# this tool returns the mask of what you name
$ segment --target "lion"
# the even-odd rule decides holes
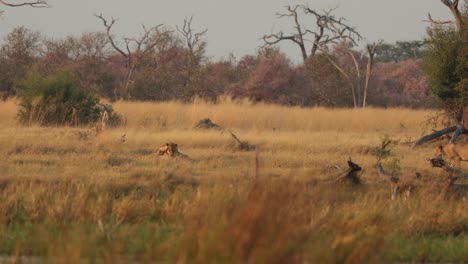
[[[176,157],[187,158],[189,156],[178,151],[178,144],[170,142],[171,143],[166,143],[164,147],[159,148],[158,153],[159,156],[164,156],[172,158]]]
[[[461,165],[461,161],[468,161],[468,142],[461,142],[459,143],[450,143],[446,145],[440,145],[437,147],[436,154],[435,152],[436,157],[444,157],[449,160],[453,161],[453,166],[460,167]]]

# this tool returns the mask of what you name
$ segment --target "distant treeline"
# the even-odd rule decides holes
[[[157,101],[176,100],[187,102],[197,97],[211,101],[215,101],[221,96],[290,105],[313,106],[353,107],[353,98],[348,84],[358,80],[349,80],[332,65],[326,56],[332,56],[334,61],[343,69],[350,72],[350,78],[355,78],[355,63],[344,53],[349,51],[338,45],[326,54],[318,54],[305,63],[295,64],[277,48],[261,48],[257,54],[247,55],[240,58],[229,57],[217,60],[207,57],[205,50],[207,43],[201,38],[191,42],[182,30],[171,30],[160,28],[145,31],[140,39],[125,39],[112,41],[106,33],[85,33],[78,36],[71,36],[60,39],[51,39],[24,27],[17,27],[2,40],[0,47],[0,93],[4,99],[14,96],[22,96],[36,76],[46,77],[66,74],[72,83],[81,90],[114,100],[146,100]],[[377,50],[373,72],[369,88],[368,105],[385,107],[392,106],[425,107],[431,105],[427,80],[420,67],[420,59],[424,52],[422,43],[414,41],[391,44],[385,43]],[[355,49],[359,66],[364,72],[368,59],[365,52]]]

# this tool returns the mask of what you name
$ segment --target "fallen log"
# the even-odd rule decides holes
[[[415,142],[415,146],[418,146],[426,142],[434,140],[446,134],[450,133],[455,132],[451,138],[451,143],[454,143],[458,138],[461,134],[468,134],[468,130],[462,125],[461,124],[459,125],[450,127],[439,130],[432,133],[428,135],[422,137]]]
[[[362,170],[362,168],[357,164],[353,162],[352,162],[351,158],[349,158],[348,163],[349,168],[335,179],[335,182],[349,182],[354,185],[360,185],[361,181],[357,174],[357,172]]]
[[[241,141],[234,133],[229,130],[227,130],[231,135],[234,140],[238,143],[238,148],[241,150],[245,151],[249,151],[256,150],[256,146],[251,144],[246,141]]]

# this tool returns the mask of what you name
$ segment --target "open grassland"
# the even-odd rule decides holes
[[[198,103],[187,105],[176,103],[116,103],[113,108],[128,119],[126,125],[107,130],[96,136],[92,129],[60,127],[20,127],[15,122],[16,107],[13,102],[0,103],[0,256],[26,257],[30,260],[41,259],[56,263],[99,262],[126,263],[131,261],[197,263],[299,263],[419,261],[468,262],[468,202],[461,199],[447,199],[442,190],[443,173],[430,167],[426,159],[433,156],[434,144],[413,149],[408,143],[421,135],[424,121],[431,112],[405,109],[304,109],[226,101],[217,105]],[[386,134],[401,141],[395,149],[396,158],[400,160],[401,178],[410,178],[418,171],[423,177],[416,182],[418,190],[409,200],[390,201],[390,185],[385,179],[380,179],[375,170],[376,159],[369,152]],[[255,152],[238,152],[229,132],[203,131],[191,129],[196,122],[205,117],[232,131],[240,138],[258,146],[259,165],[256,170]],[[342,172],[335,165],[345,170],[348,157],[363,167],[361,187],[338,185],[331,180]],[[159,158],[155,152],[167,141],[180,144],[180,151],[189,155],[191,160]],[[118,140],[125,133],[128,139],[124,144]]]

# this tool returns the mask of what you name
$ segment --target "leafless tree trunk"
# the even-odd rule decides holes
[[[102,14],[95,16],[102,21],[103,24],[106,29],[106,34],[111,45],[121,56],[125,58],[125,64],[126,74],[121,89],[121,96],[118,92],[117,87],[113,90],[115,100],[119,99],[122,95],[127,100],[131,99],[131,89],[134,83],[133,78],[136,71],[142,58],[152,52],[157,45],[163,40],[169,31],[160,32],[160,28],[162,24],[147,29],[143,24],[143,32],[138,39],[134,38],[123,38],[126,47],[123,49],[119,47],[111,33],[112,28],[116,21],[113,17],[109,21],[104,18]],[[153,38],[153,34],[157,34],[157,36]]]
[[[444,135],[454,132],[452,136],[450,141],[451,143],[455,143],[458,138],[461,134],[468,134],[468,131],[464,126],[460,124],[460,125],[450,127],[439,130],[432,133],[428,135],[426,135],[422,137],[415,142],[415,146],[421,145],[422,144],[439,138]]]
[[[375,53],[378,47],[382,44],[383,40],[380,40],[370,45],[370,44],[367,45],[368,59],[366,71],[366,75],[364,88],[363,101],[362,107],[365,108],[366,106],[367,96],[368,92],[369,84],[371,77],[373,68]]]

